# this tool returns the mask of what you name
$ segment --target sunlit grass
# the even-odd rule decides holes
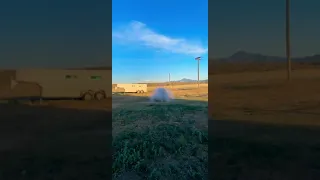
[[[113,111],[113,131],[114,129],[113,146],[114,150],[113,155],[113,174],[114,178],[122,176],[128,172],[132,172],[144,179],[206,179],[208,162],[208,133],[206,127],[197,126],[198,118],[204,118],[200,121],[206,122],[207,106],[197,106],[178,104],[153,104],[140,109],[123,109]],[[124,130],[118,132],[116,128]]]

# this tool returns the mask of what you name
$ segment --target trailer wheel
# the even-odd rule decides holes
[[[93,96],[95,92],[92,90],[88,90],[87,93],[89,93]]]
[[[106,98],[106,96],[104,92],[98,91],[100,92],[96,92],[94,95],[95,100],[101,100]]]
[[[142,92],[139,90],[135,92],[138,93],[138,94]]]
[[[83,94],[82,99],[87,101],[88,100],[92,100],[93,99],[93,95],[91,93],[87,92]]]
[[[144,93],[143,89],[142,91],[141,89],[140,93]]]

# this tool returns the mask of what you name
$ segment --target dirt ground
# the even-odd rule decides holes
[[[225,180],[238,179],[269,179],[278,180],[288,179],[307,180],[320,178],[320,153],[319,149],[320,145],[320,73],[319,69],[302,69],[292,71],[292,81],[286,82],[286,71],[282,70],[259,72],[250,72],[219,74],[209,75],[209,114],[210,118],[209,123],[210,142],[209,149],[210,167],[212,172],[217,172],[212,174],[212,178]]]

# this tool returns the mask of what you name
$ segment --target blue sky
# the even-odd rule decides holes
[[[143,82],[159,82],[168,80],[168,74],[171,73],[171,80],[178,80],[184,78],[197,79],[197,64],[195,57],[199,56],[203,57],[200,63],[200,79],[207,79],[208,73],[207,47],[208,43],[208,2],[205,0],[195,1],[197,0],[151,0],[138,0],[134,1],[130,0],[115,0],[112,4],[112,24],[113,38],[112,60],[113,82],[118,83]]]

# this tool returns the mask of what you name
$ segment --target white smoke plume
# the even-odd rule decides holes
[[[168,102],[172,100],[173,99],[173,95],[168,89],[162,88],[158,88],[156,89],[155,89],[151,97],[150,98],[151,102]]]

